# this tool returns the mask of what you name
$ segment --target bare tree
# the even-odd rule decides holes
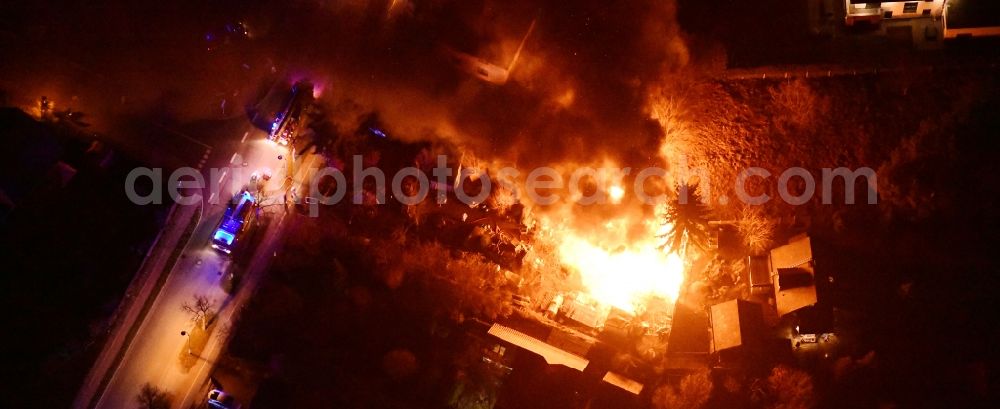
[[[769,219],[763,214],[759,208],[748,206],[741,211],[737,224],[737,228],[743,239],[744,243],[752,254],[760,254],[769,249],[773,241],[774,232],[775,226],[773,221]]]
[[[406,272],[424,283],[429,291],[433,291],[436,302],[434,304],[435,313],[441,312],[449,315],[457,321],[462,321],[467,316],[487,317],[492,320],[498,316],[508,316],[513,310],[512,293],[505,271],[498,265],[488,260],[479,254],[462,252],[455,253],[437,242],[423,243],[416,243],[408,247],[401,247],[384,240],[382,244],[388,249],[396,249],[396,254],[403,254],[395,257]]]
[[[778,366],[772,369],[771,375],[767,379],[767,388],[772,402],[768,407],[774,409],[809,409],[815,406],[813,382],[809,374],[800,370],[783,366]]]
[[[209,316],[212,312],[215,303],[206,296],[198,294],[194,294],[192,301],[187,301],[182,304],[181,309],[190,315],[192,321],[198,323],[203,328],[208,328]]]
[[[708,400],[712,391],[713,385],[709,371],[705,369],[687,376],[683,379],[678,387],[667,385],[662,386],[656,390],[652,398],[654,407],[658,409],[698,409],[704,407]]]
[[[783,129],[791,127],[801,128],[809,126],[820,115],[826,111],[826,100],[816,93],[804,80],[799,79],[788,82],[784,82],[779,86],[770,90],[770,95],[776,112],[775,119],[777,125]]]
[[[171,403],[169,395],[163,391],[149,383],[145,383],[142,387],[140,391],[136,396],[136,400],[138,404],[139,409],[170,409]]]

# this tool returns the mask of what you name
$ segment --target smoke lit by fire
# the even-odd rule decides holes
[[[667,167],[657,153],[664,131],[648,113],[647,98],[668,73],[687,64],[688,50],[676,25],[674,0],[541,2],[483,0],[460,3],[463,7],[433,7],[417,2],[391,2],[380,15],[377,29],[366,26],[376,19],[356,19],[368,9],[331,11],[344,22],[336,33],[318,32],[316,36],[330,36],[329,44],[342,44],[316,55],[348,56],[315,63],[317,72],[335,66],[327,99],[347,98],[367,110],[378,112],[392,134],[403,138],[447,140],[460,147],[466,162],[472,154],[496,169],[510,165],[526,173],[539,166],[557,168],[567,181],[576,166],[584,164],[613,168],[657,166]],[[603,206],[578,207],[571,203],[586,191],[543,209],[524,203],[553,243],[563,266],[577,275],[588,296],[602,304],[631,312],[640,312],[643,300],[652,295],[675,302],[683,279],[684,263],[679,255],[661,251],[657,237],[660,221],[653,211],[631,201],[630,178],[610,184],[596,180],[607,197]],[[502,82],[490,76],[497,70],[502,71]],[[357,37],[363,41],[342,41],[342,37]],[[344,124],[341,129],[355,129],[356,124]]]

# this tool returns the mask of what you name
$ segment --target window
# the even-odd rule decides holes
[[[886,19],[890,19],[892,18],[893,12],[891,11],[885,11],[884,14],[884,18]]]
[[[930,9],[926,9],[922,11],[923,16],[929,16],[931,15],[931,11]]]
[[[904,3],[904,13],[916,13],[918,8],[918,4],[919,3],[915,2]]]

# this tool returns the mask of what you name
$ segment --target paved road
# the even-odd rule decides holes
[[[209,374],[220,353],[229,341],[230,331],[235,316],[252,295],[265,274],[267,266],[279,247],[288,222],[296,217],[294,213],[289,212],[282,206],[273,206],[265,210],[270,221],[263,237],[250,261],[243,281],[237,293],[225,301],[225,305],[220,309],[216,325],[220,330],[213,331],[212,335],[196,366],[191,369],[189,376],[173,389],[177,398],[174,403],[176,408],[188,408],[203,401],[209,389]],[[296,166],[295,175],[288,185],[272,193],[275,197],[287,187],[298,187],[300,190],[302,185],[307,183],[319,160],[318,156],[312,155],[304,158],[301,166]]]
[[[247,268],[247,276],[236,295],[231,297],[222,290],[222,282],[232,263],[211,249],[208,244],[210,235],[220,219],[224,204],[206,206],[206,216],[199,226],[181,261],[176,265],[127,351],[95,407],[100,408],[122,408],[132,405],[141,385],[148,382],[170,392],[173,397],[174,407],[186,407],[203,399],[201,395],[206,377],[224,342],[233,314],[246,299],[270,259],[283,228],[286,214],[282,206],[270,207],[263,219],[270,219],[269,223],[256,227],[266,230]],[[220,308],[209,344],[199,356],[201,362],[189,370],[182,368],[179,360],[187,340],[180,335],[180,331],[190,331],[194,324],[180,306],[195,294],[204,295]],[[254,168],[269,167],[275,170],[273,180],[284,180],[285,169],[277,158],[277,147],[271,144],[251,144],[244,153],[244,161]],[[245,172],[233,187],[249,181],[249,172]],[[303,175],[309,167],[301,166],[299,174]],[[230,171],[222,180],[234,178]],[[225,194],[227,198],[234,194],[233,189]]]
[[[231,296],[223,291],[222,282],[234,263],[209,247],[210,237],[221,218],[227,200],[248,182],[253,171],[268,167],[273,175],[265,196],[283,196],[286,189],[304,183],[317,159],[314,155],[302,157],[294,167],[295,177],[287,178],[289,149],[264,141],[265,133],[244,120],[242,127],[228,127],[234,134],[215,144],[215,153],[206,159],[202,172],[210,184],[222,185],[218,192],[206,191],[200,204],[176,207],[174,214],[180,220],[161,235],[162,245],[147,257],[152,269],[165,264],[169,253],[179,246],[183,246],[182,256],[172,269],[159,292],[155,291],[155,277],[145,281],[140,290],[155,298],[130,341],[127,336],[130,320],[139,319],[144,297],[138,293],[137,301],[127,310],[125,323],[113,335],[85,381],[74,403],[73,408],[125,408],[135,406],[135,396],[145,382],[169,392],[175,407],[188,407],[203,400],[208,374],[215,359],[225,342],[232,316],[248,297],[274,252],[274,246],[279,242],[286,218],[285,206],[273,206],[263,209],[256,248],[242,249],[253,253],[245,267],[245,276],[236,294]],[[188,371],[181,367],[180,358],[187,340],[180,332],[192,330],[190,316],[181,310],[181,305],[195,294],[207,296],[217,306],[218,314],[212,335],[197,364]],[[190,239],[185,244],[182,235],[191,217],[198,217],[198,223]],[[222,168],[210,173],[209,167]]]

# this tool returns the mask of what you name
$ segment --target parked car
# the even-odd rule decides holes
[[[234,397],[219,389],[213,389],[208,395],[207,403],[210,408],[217,409],[238,409],[242,406],[236,401]]]

